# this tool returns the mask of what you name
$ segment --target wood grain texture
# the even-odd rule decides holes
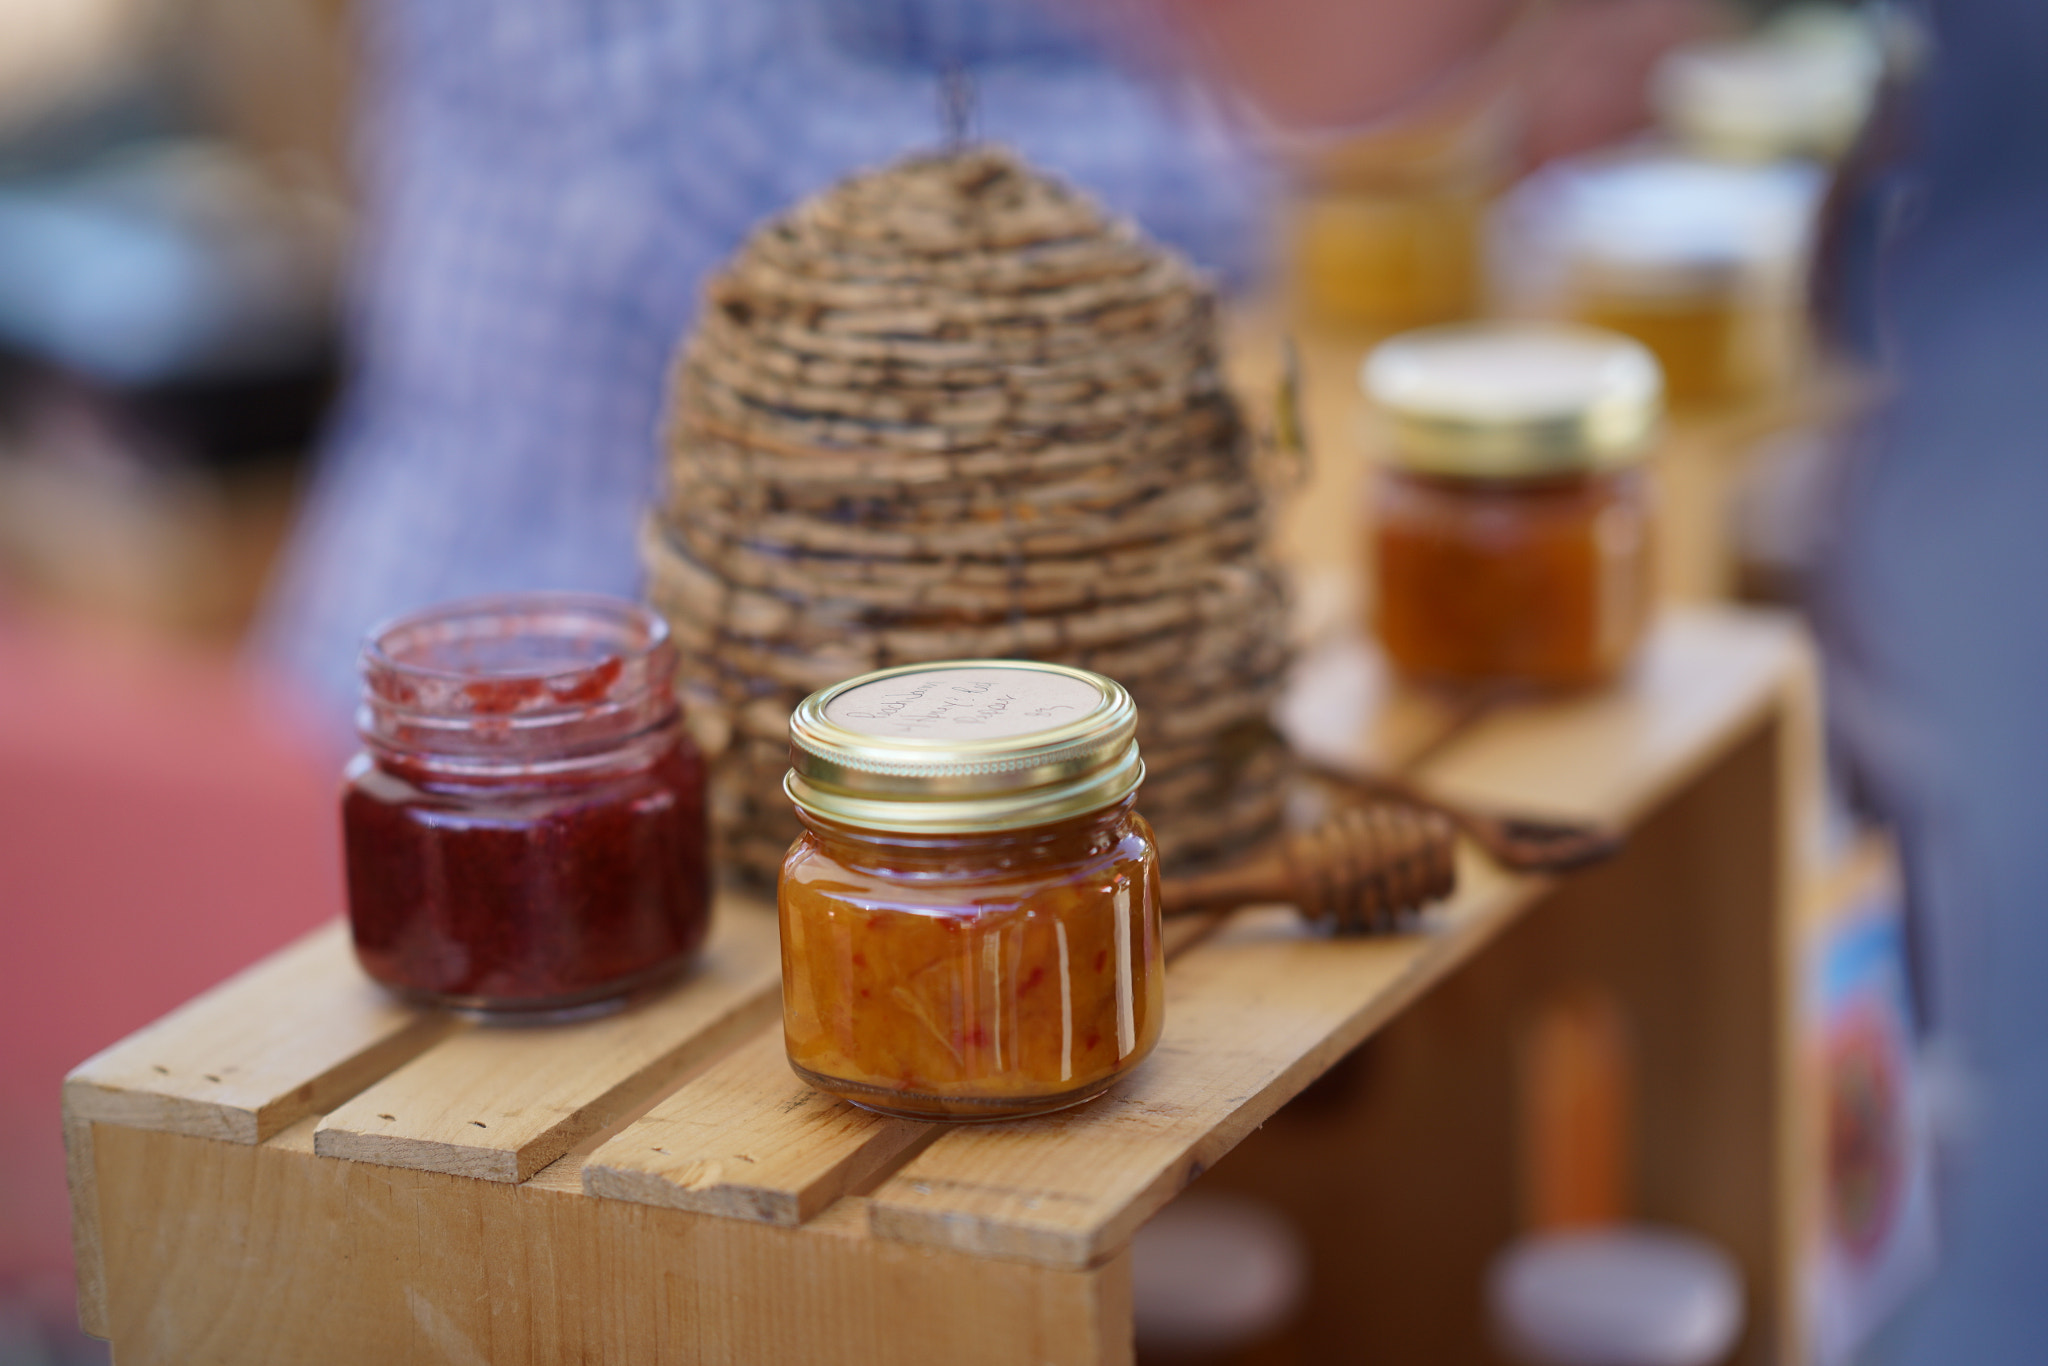
[[[1414,779],[1433,794],[1476,804],[1628,827],[1681,787],[1771,709],[1784,707],[1811,671],[1803,636],[1791,619],[1753,611],[1703,608],[1667,613],[1652,632],[1639,662],[1623,684],[1610,690],[1494,709],[1458,733],[1420,767]]]
[[[961,1366],[1123,1366],[1130,1361],[1128,1258],[1082,1273],[1007,1265],[872,1240],[854,1208],[795,1230],[554,1190],[321,1158],[284,1139],[252,1148],[102,1124],[95,1136],[107,1253],[111,1336],[121,1366],[547,1366],[567,1362],[687,1362],[699,1366],[892,1366],[921,1361]]]
[[[67,1189],[71,1205],[72,1229],[79,1326],[88,1335],[103,1339],[108,1336],[107,1301],[99,1215],[99,1205],[91,1121],[67,1115],[64,1120]]]
[[[319,1155],[510,1182],[523,1181],[695,1064],[713,1057],[767,1021],[779,1006],[779,943],[774,916],[753,900],[729,894],[716,907],[711,938],[688,977],[662,994],[611,1017],[565,1025],[478,1027],[452,1037],[325,1116],[314,1133]]]
[[[877,1115],[846,1105],[803,1084],[788,1067],[780,1028],[765,1030],[684,1086],[592,1155],[582,1168],[584,1190],[591,1194],[784,1225],[802,1223],[845,1195],[854,1193],[933,1132],[929,1124]]]
[[[448,1016],[398,1005],[364,976],[355,962],[345,923],[336,920],[76,1067],[64,1083],[67,1117],[257,1144],[303,1117],[327,1111],[462,1026]]]
[[[1393,679],[1380,652],[1360,635],[1357,624],[1343,617],[1329,622],[1322,635],[1302,651],[1273,715],[1294,751],[1332,768],[1403,774],[1476,718],[1476,708]],[[1320,598],[1348,604],[1348,592],[1327,574],[1303,584],[1306,594]]]

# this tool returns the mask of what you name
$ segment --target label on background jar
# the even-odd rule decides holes
[[[1064,673],[1023,668],[937,668],[878,680],[850,689],[831,700],[824,708],[826,719],[855,732],[886,738],[962,740],[1009,738],[1062,727],[1100,710],[1105,697],[1093,684]]]

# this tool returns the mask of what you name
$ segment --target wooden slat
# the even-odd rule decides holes
[[[1434,793],[1479,804],[1628,825],[1691,779],[1731,738],[1774,705],[1799,704],[1811,676],[1803,637],[1789,619],[1749,611],[1692,609],[1666,614],[1627,685],[1607,692],[1492,710],[1450,739],[1420,769],[1416,780]]]
[[[829,1098],[801,1082],[788,1068],[781,1029],[771,1027],[714,1065],[601,1148],[583,1165],[583,1187],[590,1194],[786,1225],[801,1223],[843,1196],[854,1192],[928,1136],[931,1125],[872,1114]]]
[[[1389,675],[1383,656],[1353,629],[1343,629],[1310,646],[1298,660],[1275,712],[1275,721],[1297,753],[1331,767],[1403,774],[1474,719],[1475,711],[1436,694],[1400,684]]]
[[[261,1142],[297,1120],[332,1107],[461,1027],[448,1017],[399,1005],[366,978],[355,963],[343,921],[323,927],[74,1069],[65,1082],[66,1116],[250,1144]]]
[[[470,1029],[427,1052],[323,1118],[314,1135],[319,1155],[503,1181],[522,1181],[697,1063],[713,1056],[768,1020],[778,1003],[779,949],[774,915],[750,899],[728,895],[717,905],[711,939],[692,975],[661,996],[615,1016],[578,1024]]]
[[[1168,1198],[1414,995],[1453,969],[1544,889],[1537,881],[1511,880],[1470,856],[1461,861],[1461,889],[1429,934],[1371,941],[1326,941],[1305,933],[1285,911],[1244,914],[1225,931],[1183,954],[1169,974],[1166,1032],[1156,1056],[1110,1097],[1075,1112],[1034,1122],[949,1131],[877,1189],[870,1203],[871,1226],[882,1236],[1059,1266],[1085,1266],[1113,1251]],[[1456,739],[1421,772],[1431,785],[1537,811],[1553,809],[1625,825],[1761,720],[1801,670],[1796,634],[1777,623],[1714,613],[1673,622],[1661,633],[1643,670],[1630,684],[1598,697],[1492,714]]]

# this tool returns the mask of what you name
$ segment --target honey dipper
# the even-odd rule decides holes
[[[1448,895],[1455,887],[1455,827],[1442,813],[1409,803],[1387,801],[1342,810],[1315,828],[1292,834],[1244,861],[1206,873],[1166,879],[1163,885],[1164,913],[1170,915],[1231,908],[1257,902],[1293,903],[1310,922],[1331,924],[1338,933],[1357,934],[1394,930],[1404,915]]]
[[[1402,803],[1435,811],[1449,820],[1501,867],[1513,872],[1554,875],[1570,872],[1610,858],[1620,850],[1623,840],[1617,833],[1593,825],[1525,816],[1471,807],[1434,798],[1398,777],[1341,770],[1310,762],[1304,766],[1317,778],[1362,800]]]

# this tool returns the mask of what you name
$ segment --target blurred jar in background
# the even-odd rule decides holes
[[[1789,384],[1804,364],[1799,311],[1811,225],[1824,184],[1819,168],[1806,163],[1727,164],[1644,147],[1562,161],[1524,182],[1505,212],[1496,260],[1504,295],[1517,310],[1564,317],[1636,338],[1658,358],[1672,405],[1693,410],[1732,406],[1763,398]]]
[[[1313,326],[1379,334],[1472,317],[1480,311],[1485,296],[1484,229],[1490,202],[1507,180],[1510,123],[1497,102],[1400,128],[1321,139],[1297,138],[1274,148],[1295,182],[1286,227],[1286,258],[1294,313]]]
[[[1378,591],[1374,626],[1394,668],[1411,678],[1439,684],[1571,687],[1607,682],[1628,665],[1651,608],[1651,494],[1643,465],[1661,414],[1657,363],[1642,346],[1620,335],[1561,323],[1485,322],[1428,329],[1394,338],[1368,356],[1361,378],[1368,394],[1389,420],[1391,435],[1373,495],[1372,571]]]
[[[1846,12],[1801,7],[1748,37],[1687,44],[1667,54],[1654,73],[1650,88],[1664,137],[1561,161],[1523,181],[1504,202],[1491,246],[1495,288],[1512,310],[1572,318],[1634,336],[1658,355],[1673,407],[1695,410],[1726,408],[1779,397],[1806,372],[1808,347],[1801,315],[1814,225],[1827,177],[1826,161],[1843,153],[1863,124],[1882,62],[1871,26]]]
[[[1830,6],[1801,5],[1787,10],[1752,36],[1691,43],[1668,52],[1653,73],[1649,92],[1659,123],[1675,144],[1698,156],[1734,163],[1760,163],[1798,159],[1831,163],[1846,153],[1867,119],[1885,60],[1879,33],[1870,21],[1851,11]]]

